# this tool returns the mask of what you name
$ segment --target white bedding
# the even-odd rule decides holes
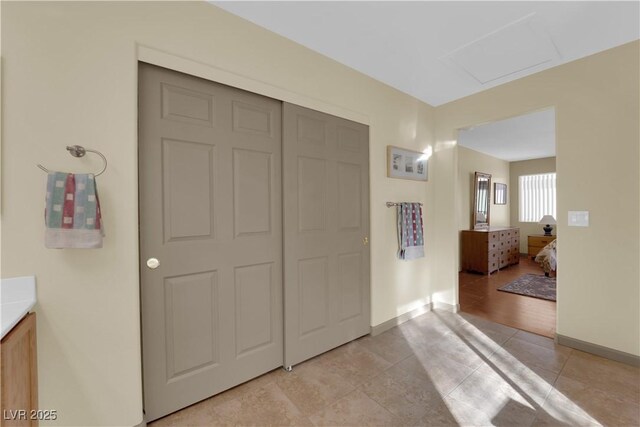
[[[546,274],[550,273],[552,271],[556,271],[557,267],[557,258],[556,245],[557,239],[555,239],[543,248],[538,254],[535,258],[535,261],[541,265]]]

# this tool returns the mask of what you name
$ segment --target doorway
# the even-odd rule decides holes
[[[367,126],[160,67],[141,63],[139,69],[139,176],[141,295],[144,400],[147,421],[154,420],[282,366],[295,364],[369,333],[369,271],[368,136]]]
[[[548,244],[556,239],[555,145],[555,108],[549,108],[493,122],[461,129],[458,135],[458,196],[459,230],[468,230],[473,227],[469,220],[472,214],[473,186],[473,173],[477,171],[491,174],[492,184],[489,203],[491,226],[516,230],[519,236],[518,261],[509,263],[503,267],[489,269],[490,274],[481,275],[464,269],[459,272],[459,303],[462,311],[534,333],[551,337],[555,337],[556,317],[556,285],[555,271],[558,267],[555,246],[548,251],[554,256],[552,272],[548,266],[534,261],[537,254]],[[539,222],[546,214],[554,218],[552,236],[543,236],[545,225]],[[461,253],[461,266],[470,264],[468,259]],[[480,256],[485,253],[477,249],[472,256]]]

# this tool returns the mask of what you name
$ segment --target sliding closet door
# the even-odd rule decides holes
[[[366,334],[370,332],[369,212],[368,127],[360,124],[290,104],[284,103],[283,142],[285,327],[285,366],[293,365]]]
[[[139,160],[140,238],[144,393],[147,421],[153,420],[248,380],[283,365],[281,142],[281,102],[190,76],[141,63],[139,85]]]

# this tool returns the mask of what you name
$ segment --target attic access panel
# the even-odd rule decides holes
[[[520,72],[559,58],[559,53],[551,38],[544,28],[534,20],[535,14],[531,14],[507,25],[455,50],[442,59],[452,62],[480,83],[485,84],[512,74]]]

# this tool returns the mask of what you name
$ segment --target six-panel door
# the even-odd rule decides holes
[[[285,366],[291,366],[364,335],[370,332],[369,245],[369,162],[368,127],[360,124],[284,102],[283,142],[284,236],[285,332]]]
[[[147,421],[153,420],[281,366],[283,358],[281,148],[281,102],[215,83],[150,65],[140,64],[139,123],[140,235],[144,391]],[[158,268],[150,268],[145,263],[150,257],[158,260]]]

